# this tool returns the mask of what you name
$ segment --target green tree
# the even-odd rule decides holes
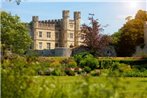
[[[9,50],[10,51],[14,53],[22,54],[23,53],[30,47],[31,42],[31,38],[29,34],[28,28],[27,28],[26,24],[21,22],[18,16],[13,16],[10,14],[6,12],[2,11],[1,14],[1,38],[2,36],[1,42],[2,52],[4,53]]]
[[[134,19],[132,19],[128,20],[120,30],[121,34],[120,32],[120,37],[118,41],[118,47],[117,45],[118,50],[117,52],[118,56],[132,56],[132,55],[135,51],[136,50],[136,46],[140,45],[144,43],[143,34],[144,26],[144,22],[147,21],[147,15],[145,11],[139,10],[136,15]]]
[[[112,44],[115,45],[117,45],[120,39],[121,33],[120,31],[116,32],[115,33],[111,35],[112,40]]]

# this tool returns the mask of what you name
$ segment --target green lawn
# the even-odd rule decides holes
[[[53,76],[54,77],[41,76],[37,76],[35,77],[34,78],[34,84],[32,85],[32,89],[35,90],[36,90],[36,95],[38,91],[38,94],[44,96],[44,98],[84,98],[111,98],[109,97],[116,98],[146,98],[147,94],[147,78],[140,78],[136,77],[128,78],[129,77],[121,78],[122,77],[117,78],[107,77],[88,77],[70,76],[61,76],[57,77]],[[35,89],[38,88],[40,89]],[[43,93],[40,93],[41,92]],[[36,96],[37,98],[37,95]]]

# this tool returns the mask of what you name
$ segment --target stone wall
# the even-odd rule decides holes
[[[35,53],[40,56],[56,56],[69,57],[71,56],[72,50],[69,48],[60,47],[58,48],[47,50],[34,50]]]

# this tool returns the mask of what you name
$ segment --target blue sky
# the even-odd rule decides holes
[[[16,5],[16,3],[12,2],[11,3],[7,2],[2,2],[2,7],[1,9],[12,13],[12,15],[16,15],[20,16],[21,20],[24,22],[30,22],[32,18],[32,16],[39,16],[39,19],[42,20],[54,19],[58,19],[62,18],[62,10],[70,10],[70,17],[72,20],[73,16],[73,12],[76,11],[81,11],[81,18],[82,18],[81,22],[84,23],[88,24],[89,23],[88,19],[89,15],[87,14],[91,13],[95,14],[94,18],[97,19],[99,19],[100,24],[103,26],[107,24],[109,24],[109,26],[105,28],[103,33],[106,34],[112,34],[117,31],[118,31],[118,29],[122,27],[125,22],[126,22],[125,19],[127,16],[134,16],[139,9],[146,10],[146,4],[145,0],[141,1],[143,2],[138,2],[133,5],[133,0],[130,2],[124,1],[126,2],[116,2],[116,0],[113,2],[91,2],[93,1],[85,2],[49,2],[46,0],[41,1],[43,2],[38,2],[34,0],[30,0],[30,2],[23,2],[19,5]]]

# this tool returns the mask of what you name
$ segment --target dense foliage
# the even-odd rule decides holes
[[[1,14],[1,38],[2,36],[1,43],[2,51],[4,54],[8,51],[10,51],[14,53],[18,53],[20,54],[24,53],[27,49],[29,49],[31,42],[31,37],[30,37],[28,29],[26,25],[20,21],[19,17],[17,16],[13,16],[10,14],[6,12],[2,11]]]
[[[131,78],[126,78],[127,77],[147,77],[146,64],[140,65],[136,65],[132,66],[128,64],[125,64],[125,62],[121,63],[121,61],[125,61],[126,59],[122,60],[118,58],[100,58],[96,59],[91,55],[87,53],[83,53],[75,56],[76,63],[73,58],[46,57],[22,57],[14,54],[8,59],[2,59],[1,82],[1,92],[2,98],[67,98],[71,97],[82,98],[84,97],[89,98],[110,98],[108,97],[116,98],[116,97],[120,98],[129,97],[146,98],[146,91],[144,86],[138,86],[146,83],[146,78],[138,78],[135,80],[130,81]],[[131,58],[127,58],[128,62],[135,61],[135,60]],[[67,77],[67,75],[69,76],[80,75],[80,77]],[[83,60],[88,63],[83,63],[83,66],[80,65]],[[97,63],[92,63],[94,62],[89,60],[95,59]],[[125,76],[125,78],[120,78],[114,76]],[[78,63],[76,58],[79,58],[82,57]],[[100,66],[96,66],[95,69],[92,69],[95,64]],[[132,85],[129,90],[128,84]],[[98,77],[87,77],[89,76],[100,76]],[[61,77],[62,74],[66,76],[66,77]],[[45,76],[52,76],[50,77],[43,77]],[[60,76],[60,77],[53,77],[54,76]],[[135,89],[140,90],[138,91],[134,90]],[[147,61],[142,61],[146,63]],[[132,91],[132,86],[134,89]],[[108,64],[110,64],[109,66],[108,68]]]
[[[30,57],[32,56],[21,57],[17,55],[14,55],[6,59],[2,59],[2,71],[8,71],[13,75],[17,74],[21,75],[38,76],[36,75],[55,76],[73,76],[77,75],[80,76],[84,75],[99,76],[102,74],[103,74],[103,70],[107,69],[105,70],[111,71],[115,66],[115,70],[119,72],[117,73],[122,72],[118,75],[122,76],[126,71],[124,70],[128,70],[128,66],[129,67],[132,69],[128,71],[130,72],[134,72],[138,71],[142,73],[141,77],[142,76],[147,76],[145,69],[147,69],[146,62],[147,64],[147,59],[143,58],[129,58],[125,59],[109,58],[96,58],[91,55],[91,54],[84,52],[85,53],[81,53],[74,56],[74,58],[62,58],[56,57],[52,58],[42,57]],[[123,71],[121,70],[120,72],[119,67],[124,67]],[[124,75],[126,76],[128,75],[126,75],[128,72]],[[14,70],[16,71],[13,71]]]
[[[144,33],[144,22],[147,21],[147,15],[145,11],[139,10],[136,14],[134,19],[128,19],[128,20],[118,32],[114,34],[113,34],[112,38],[113,37],[114,44],[116,47],[118,57],[119,56],[132,56],[132,53],[133,55],[136,49],[136,46],[143,45],[144,43],[143,35]]]

